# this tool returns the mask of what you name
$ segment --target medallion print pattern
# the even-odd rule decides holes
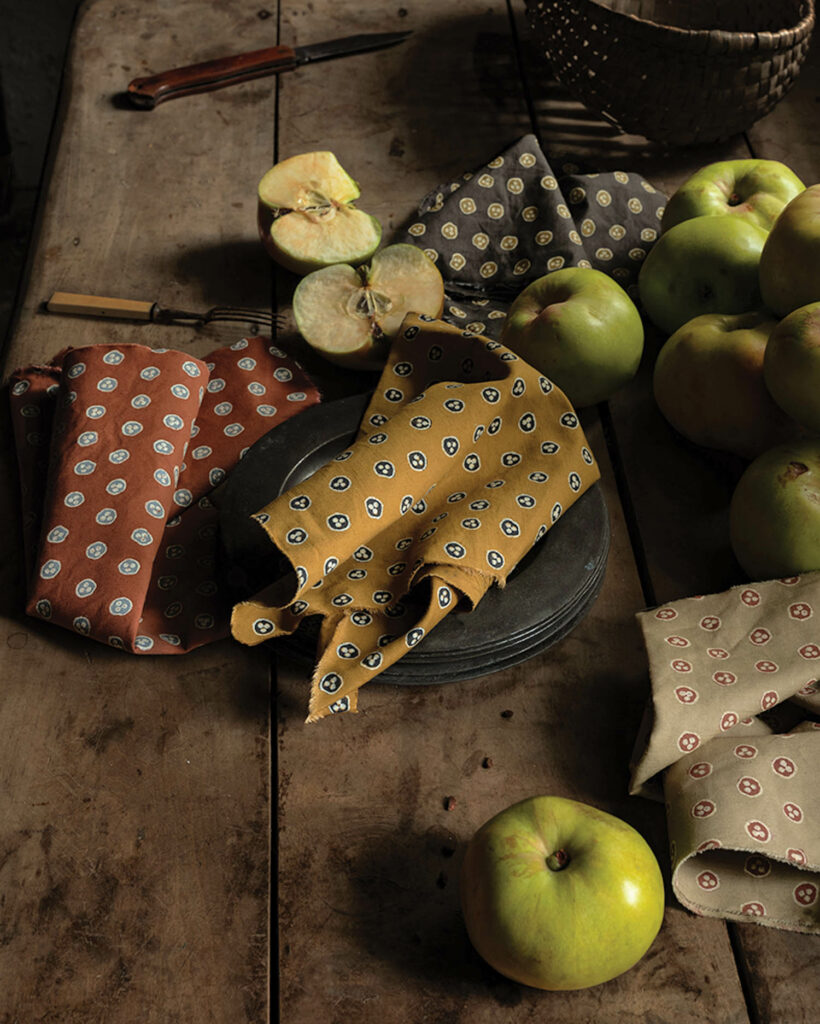
[[[549,272],[567,267],[591,267],[610,275],[634,297],[639,268],[660,233],[660,223],[667,197],[635,172],[618,171],[583,174],[576,165],[562,161],[555,171],[532,134],[525,136],[479,169],[437,187],[424,198],[401,240],[422,248],[443,274],[446,297],[443,320],[489,338],[499,337],[508,306],[525,286]]]
[[[803,932],[820,933],[820,800],[816,781],[820,743],[820,616],[820,572],[740,585],[720,594],[688,598],[638,614],[647,649],[652,683],[651,731],[647,743],[639,739],[632,778],[632,792],[647,792],[654,778],[662,777],[667,810],[674,891],[683,904],[698,913]]]
[[[248,645],[295,630],[305,615],[322,615],[318,662],[313,678],[308,721],[356,708],[357,690],[413,647],[456,606],[473,607],[492,584],[502,585],[519,560],[600,476],[573,408],[559,388],[500,344],[427,317],[407,316],[368,407],[355,443],[299,486],[287,492],[256,514],[262,528],[292,565],[294,584],[285,601],[263,592],[235,607],[231,624],[234,636]]]
[[[319,400],[318,392],[301,367],[263,337],[244,338],[200,361],[180,351],[148,348],[141,345],[99,345],[67,350],[51,366],[22,369],[11,377],[11,401],[23,501],[24,540],[31,571],[27,611],[31,615],[132,653],[181,653],[228,634],[230,604],[217,579],[217,512],[209,496],[254,441],[280,422]]]

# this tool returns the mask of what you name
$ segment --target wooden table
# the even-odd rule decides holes
[[[600,462],[614,537],[604,588],[588,617],[557,647],[523,665],[473,681],[425,689],[372,684],[363,691],[360,714],[304,726],[307,684],[303,670],[227,641],[178,658],[129,657],[24,617],[14,460],[5,426],[3,448],[0,685],[0,1023],[256,1024],[278,1017],[288,1024],[398,1022],[668,1022],[807,1024],[818,1019],[817,939],[692,916],[669,895],[663,930],[636,968],[604,986],[565,995],[527,990],[496,975],[471,951],[459,914],[456,882],[464,842],[487,817],[518,798],[549,791],[593,803],[635,824],[667,865],[663,807],[627,795],[628,760],[648,690],[647,668],[633,613],[652,603],[725,588],[739,578],[727,541],[727,505],[734,479],[731,467],[675,440],[652,402],[648,376],[658,339],[652,339],[641,374],[606,407],[584,414],[584,424]],[[603,168],[636,169],[666,191],[712,159],[749,155],[783,159],[809,184],[820,179],[820,56],[816,49],[791,95],[744,138],[670,155],[606,128],[551,83],[517,1],[493,0],[416,0],[410,5],[313,2],[97,0],[82,7],[69,60],[60,124],[25,293],[3,369],[50,358],[63,345],[133,340],[203,353],[238,336],[233,328],[189,329],[54,319],[38,307],[56,289],[150,298],[193,309],[219,303],[286,308],[293,280],[274,271],[255,240],[256,183],[273,161],[311,149],[331,149],[354,175],[388,236],[403,224],[427,189],[486,160],[517,137],[535,128],[548,153],[573,149]],[[414,30],[403,46],[167,104],[148,114],[126,108],[114,98],[135,75],[281,41],[299,44],[366,31]]]

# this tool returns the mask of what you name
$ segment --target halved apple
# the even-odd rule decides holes
[[[406,314],[413,312],[438,317],[443,310],[444,286],[441,274],[424,252],[413,245],[398,242],[377,252],[370,265],[357,268],[342,263],[311,272],[298,283],[293,296],[293,311],[297,327],[303,337],[313,348],[330,361],[351,368],[377,370],[383,366],[391,344]]]
[[[344,170],[332,152],[320,151],[297,155],[277,163],[262,178],[258,187],[258,225],[260,237],[269,255],[282,266],[298,274],[304,274],[335,263],[361,264],[372,256],[381,241],[381,225],[376,218],[355,208],[353,203],[360,195],[358,185]]]

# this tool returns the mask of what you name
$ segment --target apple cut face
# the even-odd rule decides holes
[[[302,274],[340,262],[359,264],[369,259],[378,247],[381,237],[381,226],[376,218],[355,208],[352,202],[360,196],[358,185],[341,166],[333,153],[324,151],[298,155],[278,163],[265,174],[258,186],[258,222],[260,237],[270,256],[286,269]]]
[[[293,298],[294,317],[301,335],[315,350],[334,363],[357,369],[378,370],[384,365],[392,339],[396,335],[405,316],[410,312],[438,317],[443,309],[444,287],[441,274],[425,254],[415,246],[399,243],[377,252],[369,266],[356,268],[343,264],[327,267],[308,274],[296,287]]]

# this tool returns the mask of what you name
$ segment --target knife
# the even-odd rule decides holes
[[[150,76],[133,79],[128,85],[127,94],[133,105],[145,109],[153,109],[157,104],[176,97],[218,89],[252,79],[292,70],[305,64],[393,46],[405,40],[412,32],[400,32],[361,34],[300,47],[276,46],[169,70]]]

